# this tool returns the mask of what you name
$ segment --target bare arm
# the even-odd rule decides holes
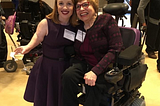
[[[33,36],[30,42],[25,46],[18,47],[15,51],[17,55],[18,52],[19,53],[26,54],[27,53],[41,43],[46,35],[48,34],[48,26],[47,21],[48,20],[44,19],[38,24],[36,31]]]

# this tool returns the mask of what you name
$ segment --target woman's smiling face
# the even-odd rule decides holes
[[[78,18],[84,22],[87,22],[91,20],[95,14],[95,11],[92,5],[86,0],[82,0],[82,1],[77,3],[76,7],[76,11]]]
[[[73,4],[72,0],[57,0],[57,5],[58,9],[59,19],[60,21],[65,20],[69,20],[69,19],[73,13],[74,4]]]

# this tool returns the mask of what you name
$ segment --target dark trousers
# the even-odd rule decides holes
[[[157,47],[158,49],[158,56],[157,65],[160,64],[160,44],[159,42],[156,42],[156,45],[159,45],[159,47]],[[158,38],[156,39],[159,39],[160,42],[160,28],[160,23],[159,25]]]
[[[158,54],[157,65],[160,65],[160,47],[159,45]]]
[[[12,0],[12,1],[15,6],[16,11],[17,10],[19,2],[19,0]]]
[[[147,31],[146,35],[147,33],[146,42],[146,47],[147,45],[146,51],[147,53],[157,51],[159,47],[160,41],[160,24],[158,25],[153,24],[149,22],[148,23],[147,27]]]
[[[3,65],[3,61],[4,63],[7,59],[7,52],[8,54],[7,46],[7,42],[6,37],[3,31],[3,27],[0,23],[0,32],[1,30],[0,35],[0,67],[4,66]]]
[[[84,83],[84,79],[83,78],[85,73],[89,71],[90,71],[90,67],[86,66],[88,65],[82,62],[78,62],[80,63],[73,63],[73,65],[66,70],[62,75],[62,79],[63,93],[63,106],[79,106],[79,102],[77,98],[77,94],[79,93],[79,85],[77,84],[81,84]],[[97,77],[96,85],[92,87],[90,86],[85,85],[86,92],[86,96],[84,105],[82,106],[99,106],[100,103],[105,91],[112,85],[107,84],[107,83],[104,78],[104,74],[102,74]]]
[[[133,23],[134,17],[137,12],[137,10],[139,3],[140,0],[132,0],[131,13],[130,22],[131,20],[131,26]],[[139,21],[139,20],[138,19],[138,21]]]

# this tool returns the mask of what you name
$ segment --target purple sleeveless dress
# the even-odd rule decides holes
[[[65,70],[65,69],[69,67],[69,61],[59,60],[54,60],[56,59],[65,57],[64,51],[64,47],[68,45],[72,45],[74,43],[73,42],[63,37],[64,35],[64,29],[67,29],[73,32],[75,32],[75,28],[70,25],[68,25],[66,26],[53,23],[51,20],[47,19],[48,23],[48,34],[49,35],[45,36],[43,43],[42,41],[43,55],[37,61],[32,70],[29,76],[24,96],[25,101],[34,102],[34,106],[61,106],[62,102],[62,92],[61,79],[61,75]]]

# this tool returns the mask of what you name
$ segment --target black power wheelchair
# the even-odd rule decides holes
[[[26,0],[22,1],[19,4],[17,12],[16,23],[15,28],[16,26],[16,31],[19,33],[17,37],[19,39],[16,41],[20,42],[20,46],[22,46],[27,45],[30,41],[32,37],[36,31],[36,29],[40,21],[47,15],[52,12],[52,8],[46,3],[43,1],[39,1],[35,2]],[[24,55],[23,60],[23,62],[25,65],[26,66],[32,67],[36,61],[42,54],[43,53],[42,49],[42,45],[40,44],[37,46],[28,53]],[[25,68],[23,69],[28,75],[30,72],[30,68],[29,70]]]
[[[106,91],[102,100],[99,106],[146,106],[144,98],[138,90],[141,86],[145,78],[147,70],[148,69],[147,64],[144,64],[144,55],[142,51],[142,47],[144,43],[144,40],[141,44],[141,40],[140,40],[138,45],[136,45],[132,42],[134,42],[136,38],[131,35],[133,34],[128,34],[122,33],[122,37],[125,48],[122,52],[118,53],[119,52],[115,53],[116,59],[116,60],[114,64],[110,69],[108,72],[106,72],[104,76],[107,82],[113,85],[113,86],[108,89],[110,90],[106,90]],[[109,6],[104,6],[103,11],[103,12],[112,14],[113,15],[123,16],[126,12],[128,8],[127,8],[126,4],[122,3],[116,3],[111,4],[106,4]],[[80,95],[78,95],[79,103],[83,105],[83,104],[85,101],[85,88],[82,83],[81,85],[80,83]],[[129,37],[132,39],[125,39]]]
[[[18,39],[17,41],[20,42],[20,46],[27,45],[30,41],[36,30],[38,23],[47,15],[52,12],[52,8],[47,4],[43,1],[39,0],[35,2],[34,0],[20,0],[17,11],[16,12],[16,32],[19,32]],[[30,71],[36,61],[42,54],[42,46],[40,43],[38,46],[33,49],[28,53],[23,56],[23,61],[24,65],[23,71],[26,71],[26,74],[30,74]],[[17,67],[17,63],[14,60],[14,58],[11,59],[13,60],[9,60],[4,63],[4,67],[7,72],[12,72],[16,71]],[[14,41],[13,41],[12,37],[10,37],[16,49],[16,47],[17,47]],[[21,58],[22,56],[23,55],[20,55],[17,57]]]

